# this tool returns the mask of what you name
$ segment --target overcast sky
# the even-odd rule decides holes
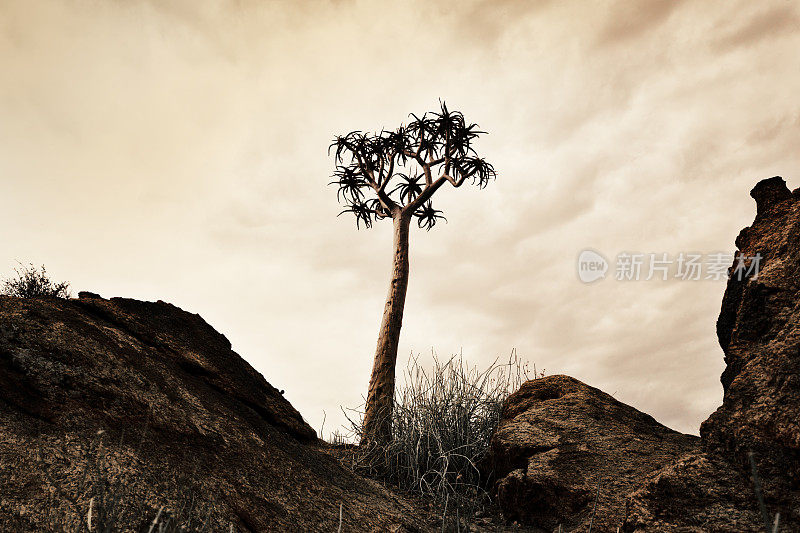
[[[338,406],[357,406],[365,394],[390,273],[391,223],[357,232],[353,219],[339,216],[327,147],[335,133],[397,127],[412,112],[434,110],[440,97],[489,133],[476,147],[498,170],[498,178],[485,189],[444,187],[436,196],[449,221],[428,232],[412,230],[411,271],[398,366],[404,367],[410,353],[456,353],[482,367],[514,350],[548,374],[567,373],[610,393],[676,429],[691,433],[721,402],[722,353],[714,332],[725,281],[615,281],[613,262],[619,253],[733,252],[736,233],[751,222],[756,208],[748,192],[759,179],[782,174],[792,189],[800,185],[800,9],[791,1],[502,2],[498,0],[445,2],[336,2],[3,0],[0,9],[0,275],[10,275],[17,261],[45,264],[54,277],[103,295],[167,301],[203,316],[319,430],[326,410],[326,435],[342,421]],[[586,247],[602,252],[612,263],[607,279],[584,285],[576,275],[576,257]]]

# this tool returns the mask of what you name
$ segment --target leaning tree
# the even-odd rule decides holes
[[[461,113],[449,110],[442,102],[439,111],[418,116],[411,113],[409,123],[394,130],[375,133],[352,132],[335,138],[330,148],[335,148],[335,168],[332,185],[338,185],[337,199],[347,207],[339,214],[352,213],[358,227],[370,228],[375,221],[390,218],[393,222],[394,259],[391,280],[380,329],[366,404],[362,432],[362,443],[385,444],[391,437],[391,416],[394,398],[396,361],[409,273],[409,235],[411,221],[415,218],[419,227],[430,230],[442,216],[441,211],[434,208],[431,201],[434,194],[446,183],[458,188],[467,180],[483,189],[496,175],[493,166],[478,155],[473,147],[474,140],[485,132],[479,130],[477,124],[468,124]]]

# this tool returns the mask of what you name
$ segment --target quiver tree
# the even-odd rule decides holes
[[[493,166],[478,155],[473,147],[474,140],[485,132],[479,130],[477,124],[468,124],[461,113],[448,110],[445,103],[441,103],[439,111],[418,116],[411,113],[409,123],[394,130],[375,133],[352,132],[335,138],[329,149],[335,149],[335,168],[332,185],[338,186],[337,199],[347,207],[339,214],[350,213],[355,217],[357,227],[371,228],[377,220],[391,219],[393,223],[394,256],[391,280],[380,328],[363,421],[362,443],[382,444],[391,439],[391,420],[395,383],[395,368],[409,273],[409,233],[412,220],[416,220],[418,227],[430,230],[443,216],[432,204],[432,196],[446,183],[458,188],[467,181],[483,189],[496,175]]]

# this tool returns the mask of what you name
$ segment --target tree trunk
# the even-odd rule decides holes
[[[391,281],[381,323],[365,411],[362,443],[382,444],[391,440],[391,422],[395,385],[395,371],[409,272],[409,241],[410,215],[399,213],[393,217],[394,229],[394,257]]]

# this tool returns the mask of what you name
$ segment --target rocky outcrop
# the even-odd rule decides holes
[[[756,201],[757,214],[752,225],[742,230],[736,240],[737,248],[717,325],[718,338],[725,355],[726,367],[721,377],[724,394],[722,405],[702,424],[700,432],[704,453],[692,460],[680,462],[655,476],[629,499],[630,515],[624,531],[676,530],[711,531],[764,531],[776,514],[780,514],[781,531],[800,531],[800,202],[797,192],[791,194],[782,178],[775,177],[759,182],[750,194]],[[762,517],[755,493],[749,458],[752,452],[768,516]]]
[[[753,451],[768,499],[777,504],[794,502],[794,519],[800,525],[800,459],[800,204],[799,195],[790,193],[782,178],[776,177],[761,182],[750,192],[757,204],[757,214],[752,225],[742,230],[736,240],[737,254],[748,258],[761,256],[757,275],[733,275],[726,290],[717,326],[718,337],[725,354],[726,367],[721,379],[724,392],[723,404],[701,425],[701,435],[707,450],[732,457],[743,469],[748,467],[747,453]]]
[[[496,486],[498,503],[508,519],[552,531],[561,526],[564,531],[583,530],[592,522],[594,531],[614,531],[625,519],[625,498],[647,475],[661,468],[679,456],[699,448],[699,438],[676,432],[658,423],[651,417],[599,390],[568,376],[555,375],[529,381],[507,399],[502,411],[502,421],[491,443],[492,466],[498,479]]]
[[[492,445],[492,458],[498,473],[497,494],[505,515],[550,529],[561,523],[584,531],[593,495],[599,494],[596,523],[600,531],[614,531],[618,524],[624,532],[763,532],[780,512],[780,531],[800,531],[800,190],[790,192],[781,177],[761,181],[751,192],[758,209],[753,225],[741,231],[717,326],[718,339],[725,355],[726,367],[721,377],[724,393],[723,404],[701,425],[701,441],[673,433],[628,406],[614,405],[604,393],[563,376],[529,382],[507,400],[500,429]],[[762,490],[767,516],[761,514],[749,459],[751,451]],[[654,438],[664,439],[661,447]],[[610,488],[605,480],[614,479]]]
[[[97,531],[103,523],[114,522],[119,530],[145,530],[163,505],[162,515],[195,527],[208,519],[212,531],[337,531],[342,504],[342,531],[400,531],[425,529],[421,512],[407,500],[344,469],[317,441],[315,432],[285,398],[235,352],[228,341],[200,317],[163,302],[152,303],[116,298],[107,300],[86,292],[77,300],[0,298],[0,531],[71,531],[91,518]]]

